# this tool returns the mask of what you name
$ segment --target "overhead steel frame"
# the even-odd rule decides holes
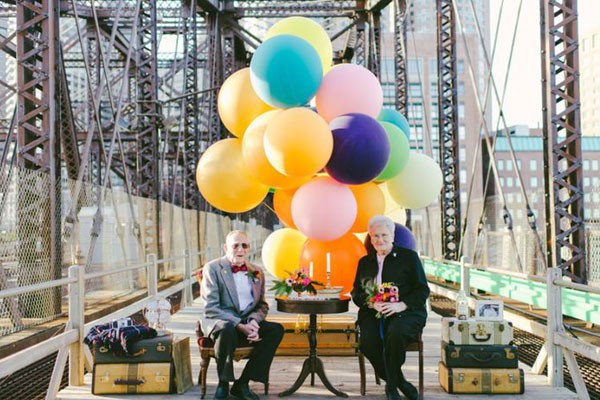
[[[584,216],[583,172],[581,141],[578,40],[577,19],[577,0],[540,0],[542,60],[544,159],[546,205],[546,245],[548,267],[558,267],[567,275],[582,283],[587,283],[587,275]]]
[[[160,221],[161,183],[159,169],[158,132],[162,121],[158,103],[157,42],[157,19],[156,0],[142,0],[138,24],[137,79],[137,114],[139,131],[137,135],[137,173],[134,187],[138,195],[155,201],[148,202],[143,214],[145,221],[145,243],[147,252],[161,255]]]
[[[395,78],[396,100],[396,108],[402,115],[407,116],[407,82],[406,59],[406,0],[394,0],[394,25],[395,47]]]
[[[58,134],[59,118],[56,99],[60,89],[57,72],[58,52],[58,2],[54,0],[33,1],[23,0],[16,3],[17,27],[17,82],[18,86],[17,105],[17,133],[18,155],[17,164],[20,168],[17,214],[17,224],[19,243],[18,256],[22,271],[39,271],[39,273],[20,274],[20,286],[61,278],[62,263],[60,184],[60,139]],[[32,301],[44,301],[52,304],[52,314],[61,313],[60,295],[50,295],[50,299],[40,298],[35,300],[31,294]],[[24,307],[23,311],[32,311],[34,307]],[[25,303],[29,300],[22,298]]]
[[[441,197],[442,251],[445,258],[451,260],[457,260],[459,256],[459,247],[461,232],[459,175],[458,117],[457,83],[456,34],[456,17],[452,4],[454,0],[437,0],[437,18],[438,40],[437,44],[438,62],[438,96],[440,161],[443,177]]]

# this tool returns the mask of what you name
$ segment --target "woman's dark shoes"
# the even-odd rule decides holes
[[[229,382],[219,382],[215,394],[215,400],[224,400],[228,399],[229,395]]]
[[[406,396],[408,400],[418,400],[419,396],[418,394],[418,390],[409,382],[405,380],[402,381],[402,382],[398,384],[398,387],[402,393]]]
[[[386,385],[385,389],[386,399],[389,400],[401,400],[401,398],[397,388],[389,385]]]
[[[231,395],[239,399],[246,400],[258,400],[260,399],[258,395],[251,391],[249,387],[248,382],[244,382],[236,381],[232,386],[230,391]]]

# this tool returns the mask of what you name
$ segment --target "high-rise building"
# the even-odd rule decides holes
[[[580,43],[580,90],[581,112],[581,126],[583,135],[596,136],[600,135],[600,28],[589,33],[582,35]]]

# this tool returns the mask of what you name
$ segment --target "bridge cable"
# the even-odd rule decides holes
[[[503,131],[506,137],[513,169],[519,182],[520,191],[525,203],[526,211],[528,220],[528,224],[533,233],[536,240],[537,249],[541,254],[545,254],[541,238],[537,229],[536,217],[532,209],[525,189],[521,172],[519,170],[517,161],[511,138],[509,134],[505,117],[502,108],[505,98],[508,79],[508,74],[509,70],[507,70],[507,75],[505,79],[504,93],[501,99],[500,97],[493,74],[490,74],[494,96],[500,107],[499,120],[498,124],[502,121]],[[485,41],[481,29],[481,25],[474,6],[473,0],[470,0],[471,9],[477,28],[477,32],[484,54],[484,58],[488,67],[491,72],[491,63],[485,45]],[[521,13],[522,0],[520,0],[519,5],[517,18],[515,22],[514,32],[511,47],[511,52],[509,60],[509,67],[512,60],[513,51],[516,40],[516,34]],[[541,257],[544,269],[546,269],[546,261],[545,257]],[[506,204],[503,205],[506,209]]]
[[[468,62],[469,69],[469,73],[477,102],[476,103],[479,109],[480,114],[484,116],[484,111],[482,107],[481,99],[477,90],[476,89],[476,80],[475,80],[473,64],[470,51],[466,41],[464,25],[463,27],[460,16],[458,12],[457,0],[453,0],[453,6],[457,19],[457,23],[460,30]],[[519,271],[523,272],[523,267],[518,250],[513,228],[513,219],[507,207],[504,192],[498,181],[497,186],[499,190],[502,203],[503,218],[511,239],[511,243],[515,251],[515,255]],[[497,169],[494,154],[491,146],[489,132],[485,119],[483,119],[484,133],[487,148],[491,158],[494,175],[498,177]],[[485,54],[487,60],[487,52]],[[489,66],[489,58],[488,60],[488,68]]]

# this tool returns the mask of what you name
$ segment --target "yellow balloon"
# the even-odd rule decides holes
[[[245,163],[250,173],[262,183],[271,187],[287,189],[298,187],[309,180],[311,176],[303,177],[293,177],[284,175],[277,171],[270,163],[266,156],[264,146],[264,137],[266,128],[272,119],[282,111],[280,110],[271,110],[257,117],[245,131],[242,141],[242,155]]]
[[[267,158],[272,166],[278,171],[283,174],[296,177],[312,176],[325,167],[332,153],[333,147],[333,135],[328,125],[322,117],[308,108],[297,107],[284,110],[275,116],[268,125],[265,132],[264,145]]]
[[[231,138],[219,141],[210,146],[200,158],[196,171],[196,179],[199,190],[204,198],[215,207],[221,210],[232,213],[244,212],[254,208],[261,203],[268,193],[269,187],[261,183],[248,173],[241,154],[241,139]]]
[[[296,16],[283,19],[274,24],[266,33],[265,40],[277,35],[286,34],[297,36],[306,41],[315,48],[321,60],[323,68],[323,74],[327,73],[331,67],[333,54],[331,41],[326,31],[316,22],[308,18]]]
[[[352,232],[367,232],[369,219],[375,215],[383,214],[385,209],[385,198],[383,193],[379,187],[373,182],[369,182],[361,185],[352,185],[348,186],[355,196],[357,203],[357,216],[353,226],[350,230]]]
[[[383,214],[389,217],[393,220],[402,224],[404,224],[406,220],[406,210],[395,201],[390,194],[387,186],[384,181],[384,183],[379,183],[378,186],[384,196],[385,202],[385,209]]]
[[[241,138],[249,125],[256,117],[273,108],[262,101],[255,92],[250,82],[250,68],[245,68],[237,71],[227,78],[220,88],[218,96],[218,112],[221,119],[226,128],[234,135]]]
[[[299,231],[289,228],[285,228],[274,231],[270,234],[265,241],[262,248],[262,262],[266,269],[272,274],[280,279],[285,279],[295,270],[299,268],[301,255],[304,244],[307,238]]]

